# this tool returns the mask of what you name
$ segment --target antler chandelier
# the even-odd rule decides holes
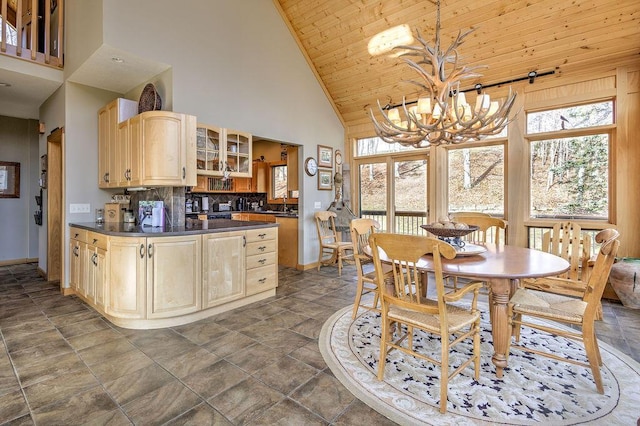
[[[383,108],[378,100],[378,108],[382,116],[382,121],[377,121],[371,108],[370,115],[378,136],[387,143],[393,143],[420,148],[445,144],[456,144],[499,134],[510,121],[509,115],[517,94],[510,92],[503,104],[491,100],[488,94],[479,93],[473,108],[467,103],[465,94],[459,90],[461,80],[482,76],[474,71],[487,66],[477,66],[471,67],[459,65],[457,49],[474,29],[459,32],[455,40],[444,52],[440,50],[440,1],[438,0],[435,36],[435,47],[431,47],[416,30],[417,39],[421,46],[396,46],[409,51],[400,55],[405,63],[418,73],[422,80],[418,81],[412,80],[407,82],[419,86],[419,97],[417,101],[407,103],[404,97],[402,103],[394,108],[388,105]],[[407,104],[416,104],[409,108]],[[415,56],[419,59],[409,59]]]

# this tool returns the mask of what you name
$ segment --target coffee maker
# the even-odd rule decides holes
[[[236,201],[236,210],[239,211],[246,211],[247,209],[247,199],[243,197],[239,197]]]

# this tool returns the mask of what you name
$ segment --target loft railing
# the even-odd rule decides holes
[[[41,64],[59,68],[63,68],[64,24],[64,0],[0,0],[0,54],[19,58]]]

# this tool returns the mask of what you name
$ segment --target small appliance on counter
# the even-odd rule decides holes
[[[141,226],[154,227],[164,227],[164,201],[139,201],[139,223]]]
[[[236,201],[236,210],[239,211],[246,211],[247,209],[247,199],[243,197],[239,197]]]

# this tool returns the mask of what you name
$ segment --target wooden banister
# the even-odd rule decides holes
[[[44,65],[59,68],[63,68],[64,28],[64,0],[45,0],[43,10],[39,10],[38,6],[39,0],[16,0],[15,5],[15,12],[7,0],[0,0],[0,14],[3,24],[0,29],[0,54],[16,57]],[[16,44],[8,40],[9,34],[8,24],[16,28]],[[54,38],[52,31],[57,25],[57,33]],[[56,51],[54,56],[52,49],[52,41]],[[42,45],[38,45],[41,38]],[[41,19],[37,18],[40,14]]]

